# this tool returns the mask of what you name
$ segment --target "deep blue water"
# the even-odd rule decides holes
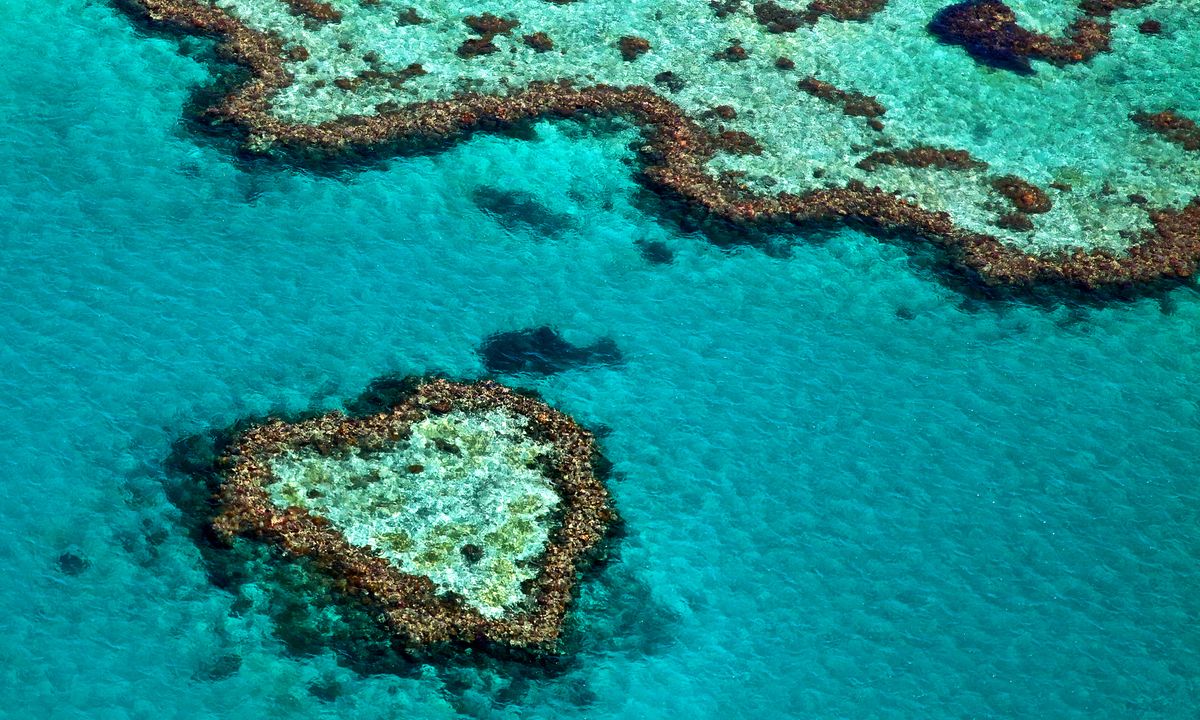
[[[240,166],[233,153],[186,128],[184,104],[210,71],[167,39],[139,37],[126,19],[101,2],[4,0],[9,21],[0,26],[0,239],[0,379],[3,399],[0,618],[0,713],[10,718],[483,717],[768,718],[1194,718],[1200,703],[1200,486],[1193,463],[1200,446],[1200,299],[1192,288],[1094,307],[970,301],[902,248],[848,230],[821,239],[790,236],[791,254],[720,248],[647,211],[628,169],[627,135],[543,124],[532,141],[482,136],[449,150],[328,177],[270,164]],[[166,489],[164,461],[173,440],[253,413],[335,406],[381,373],[483,374],[476,348],[489,334],[545,324],[582,345],[611,336],[625,357],[620,365],[505,380],[532,388],[587,423],[611,427],[604,446],[619,475],[613,491],[628,528],[616,561],[585,590],[576,661],[556,677],[516,669],[425,666],[407,674],[361,674],[328,650],[306,657],[287,652],[269,614],[212,585]],[[487,215],[471,199],[480,186],[527,191],[558,220]],[[634,241],[661,240],[677,254],[672,265],[647,264]],[[90,561],[79,574],[64,573],[55,559],[68,550]]]

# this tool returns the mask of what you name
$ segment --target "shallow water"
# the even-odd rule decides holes
[[[630,134],[543,123],[531,141],[482,136],[437,155],[394,159],[334,177],[262,163],[242,167],[229,147],[194,133],[182,121],[190,92],[210,74],[169,39],[139,37],[126,19],[102,3],[10,1],[0,49],[1,138],[0,380],[7,431],[0,436],[4,475],[0,656],[0,715],[13,718],[472,717],[917,717],[1190,718],[1200,702],[1199,486],[1192,464],[1200,445],[1200,301],[1193,287],[1093,307],[978,301],[947,285],[923,257],[850,231],[777,239],[786,252],[720,248],[650,212],[628,170]],[[603,443],[619,477],[612,489],[628,528],[614,563],[587,585],[577,620],[578,653],[562,673],[549,676],[508,666],[418,666],[405,673],[361,674],[328,649],[296,656],[252,586],[248,604],[212,584],[168,494],[164,462],[173,440],[250,414],[336,406],[381,373],[483,374],[477,346],[494,333],[551,324],[578,346],[611,336],[624,360],[545,376],[508,376],[589,425],[612,428]],[[481,187],[524,192],[564,221],[555,234],[472,203]],[[634,241],[662,241],[676,254],[673,264],[648,264]],[[89,561],[73,575],[58,565],[64,551]]]

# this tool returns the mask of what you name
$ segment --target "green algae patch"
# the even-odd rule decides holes
[[[281,548],[290,557],[306,559],[331,578],[335,587],[375,608],[380,622],[408,646],[483,640],[534,651],[554,651],[573,591],[578,569],[602,540],[614,516],[607,491],[592,469],[596,450],[592,436],[566,416],[531,398],[490,382],[463,384],[434,380],[420,385],[390,410],[365,417],[347,417],[339,412],[294,423],[272,420],[241,433],[223,462],[218,512],[212,523],[217,536],[228,541],[247,536]]]

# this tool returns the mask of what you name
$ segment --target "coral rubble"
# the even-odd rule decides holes
[[[432,379],[415,386],[406,399],[375,414],[353,417],[334,413],[296,422],[270,421],[249,427],[235,439],[222,459],[217,512],[211,523],[215,537],[228,544],[243,536],[279,548],[287,556],[312,562],[342,594],[371,607],[379,623],[407,647],[420,648],[448,643],[487,643],[534,652],[555,652],[580,565],[597,551],[614,516],[607,491],[594,470],[596,451],[593,437],[565,415],[535,399],[490,382],[467,384]]]

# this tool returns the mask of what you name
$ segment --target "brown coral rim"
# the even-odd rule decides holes
[[[465,136],[474,130],[496,128],[531,119],[621,115],[640,126],[644,136],[642,178],[648,186],[683,201],[700,213],[742,227],[798,224],[836,220],[858,221],[890,231],[901,231],[923,237],[947,249],[950,261],[993,285],[1061,284],[1089,288],[1193,276],[1200,261],[1200,196],[1182,209],[1147,209],[1152,226],[1123,254],[1100,250],[1037,255],[1018,250],[990,235],[971,232],[956,225],[947,213],[929,210],[880,189],[856,183],[798,194],[763,195],[711,176],[703,167],[721,145],[675,104],[643,85],[620,88],[601,84],[579,88],[568,82],[538,82],[506,95],[462,94],[450,99],[407,104],[376,116],[351,116],[317,125],[284,122],[268,113],[268,97],[293,81],[283,64],[284,51],[279,41],[252,29],[218,8],[190,0],[127,0],[152,21],[181,30],[220,37],[222,53],[249,69],[251,77],[205,113],[213,119],[237,124],[255,137],[295,150],[333,153],[382,147],[403,142],[434,144]]]
[[[306,558],[330,578],[339,591],[372,607],[380,624],[408,647],[420,648],[445,643],[488,643],[539,653],[555,652],[580,566],[598,547],[615,517],[607,490],[592,469],[596,448],[593,436],[564,414],[534,398],[489,381],[467,384],[438,379],[419,384],[409,397],[387,411],[364,417],[348,417],[338,412],[294,423],[275,420],[251,427],[235,440],[221,461],[223,481],[218,491],[218,511],[211,524],[218,538],[227,542],[241,536],[272,544],[293,558]],[[404,436],[412,424],[430,415],[458,410],[472,412],[501,408],[527,419],[532,433],[555,448],[548,475],[562,499],[562,514],[542,556],[540,571],[529,590],[530,608],[499,618],[487,619],[473,608],[453,598],[437,595],[432,581],[422,576],[407,574],[368,548],[352,545],[327,520],[296,507],[283,508],[273,503],[264,487],[272,478],[269,458],[290,450],[308,447],[326,455],[354,447],[375,451]]]

